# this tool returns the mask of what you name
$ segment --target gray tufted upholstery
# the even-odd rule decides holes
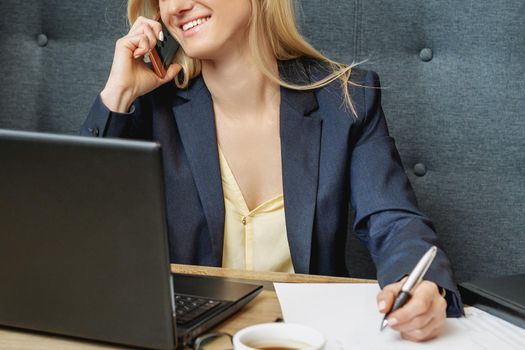
[[[377,71],[382,79],[384,109],[410,179],[423,209],[434,221],[440,237],[453,262],[459,280],[480,276],[525,272],[525,3],[521,0],[492,1],[482,0],[455,1],[451,0],[303,0],[298,3],[302,31],[312,43],[330,57],[346,63],[368,59],[362,67]],[[110,66],[115,39],[126,32],[125,0],[94,0],[85,2],[1,0],[0,5],[0,77],[0,128],[6,128],[66,133],[76,133],[94,98],[105,82]],[[355,276],[371,276],[374,272],[366,250],[350,235],[349,244],[352,251],[348,258],[349,272]]]
[[[0,24],[0,75],[2,82],[0,89],[1,98],[0,127],[5,128],[65,133],[76,133],[98,91],[102,89],[109,73],[115,41],[122,34],[126,33],[127,24],[125,14],[126,4],[125,0],[68,1],[48,0],[30,0],[26,1],[2,0],[0,6],[2,17]]]

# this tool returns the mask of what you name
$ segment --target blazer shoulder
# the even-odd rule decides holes
[[[358,67],[354,67],[351,71],[350,82],[357,85],[361,85],[364,87],[380,87],[380,82],[379,75],[375,71],[371,70],[362,69]]]
[[[363,122],[371,113],[374,109],[381,105],[381,86],[378,74],[374,71],[353,67],[350,74],[350,79],[347,86],[342,86],[341,81],[338,79],[322,87],[317,89],[316,93],[320,106],[337,106],[338,112],[352,115],[355,122],[359,123]],[[357,116],[353,116],[354,112],[347,105],[344,100],[345,96],[344,91],[345,87],[348,91],[352,106]],[[324,77],[328,74],[328,70]]]
[[[348,91],[352,105],[355,111],[357,121],[358,125],[363,123],[381,107],[381,85],[379,76],[375,71],[363,69],[356,67],[351,70],[349,83],[346,87]]]
[[[284,61],[278,61],[280,74],[286,81],[297,84],[314,83],[322,80],[333,72],[329,64],[310,57],[300,57],[302,58]],[[358,67],[353,67],[350,74],[350,85],[354,87],[380,87],[379,75],[374,71],[362,69]],[[342,93],[340,80],[336,79],[330,83],[318,89],[329,89],[334,88]]]

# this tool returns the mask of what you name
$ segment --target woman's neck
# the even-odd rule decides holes
[[[202,75],[207,87],[211,94],[215,108],[220,110],[221,114],[230,118],[258,118],[268,114],[266,112],[275,110],[279,105],[280,100],[279,85],[269,80],[257,67],[249,54],[243,54],[237,53],[224,58],[220,60],[203,60],[202,65]],[[272,68],[277,72],[277,62],[274,58],[274,64]]]

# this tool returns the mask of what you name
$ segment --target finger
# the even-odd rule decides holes
[[[144,48],[148,46],[149,45],[140,45],[142,40],[145,38],[145,34],[137,34],[133,35],[127,35],[117,40],[116,45],[118,47],[123,47],[129,49],[130,51],[134,51],[139,48],[143,47]]]
[[[154,20],[141,16],[139,16],[133,24],[128,34],[133,35],[139,34],[144,32],[143,27],[146,25],[150,26],[156,34],[155,33],[155,37],[158,38],[159,34],[162,30],[162,26],[159,21]]]
[[[166,72],[166,74],[164,78],[160,78],[157,76],[158,82],[159,80],[159,85],[161,85],[169,82],[174,80],[176,76],[180,71],[182,69],[181,65],[177,64],[171,64],[168,68]]]
[[[151,79],[151,83],[154,87],[155,88],[162,85],[174,80],[176,76],[180,71],[182,68],[182,66],[178,64],[171,64],[168,68],[164,77],[165,78],[161,78],[154,73],[153,70],[149,70],[151,74],[148,74],[149,79]]]
[[[155,33],[152,27],[147,24],[146,24],[143,29],[144,29],[144,33],[147,37],[149,42],[149,49],[150,49],[154,48],[158,40],[158,34],[155,34]]]
[[[387,285],[382,290],[376,297],[377,305],[378,309],[381,313],[385,313],[389,311],[392,307],[394,301],[406,278],[401,280],[401,281]]]
[[[143,56],[150,51],[149,38],[144,34],[138,34],[131,36],[127,36],[122,39],[122,45],[128,49],[132,52],[134,58],[137,58]]]
[[[376,298],[378,310],[382,313],[385,313],[389,311],[392,307],[396,294],[395,292],[386,288],[385,288],[380,292],[379,292]]]
[[[402,307],[391,314],[388,319],[391,326],[398,325],[408,322],[414,318],[427,312],[428,312],[435,297],[439,297],[437,286],[431,282],[424,281],[416,287],[410,300]]]
[[[149,40],[145,35],[141,35],[141,37],[138,44],[137,49],[133,52],[134,58],[137,58],[145,56],[146,54],[150,52],[149,44]]]
[[[168,68],[165,78],[165,82],[171,81],[171,80],[175,79],[176,75],[182,70],[182,66],[178,64],[171,64]]]
[[[415,317],[408,322],[402,323],[396,325],[392,325],[393,329],[400,332],[409,332],[424,328],[431,323],[434,319],[434,314],[430,312],[425,313],[425,314]]]
[[[433,300],[430,309],[425,314],[418,316],[414,318],[410,321],[406,323],[397,325],[393,328],[401,332],[408,332],[413,331],[417,329],[422,329],[432,322],[436,322],[438,324],[444,324],[446,317],[446,308],[447,304],[444,298],[440,296],[436,296]]]
[[[438,336],[442,329],[443,323],[436,320],[434,320],[428,324],[424,327],[420,329],[416,329],[408,332],[401,332],[401,337],[405,339],[418,342],[422,341],[426,341],[434,338]]]

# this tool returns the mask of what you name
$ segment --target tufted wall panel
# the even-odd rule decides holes
[[[367,60],[362,67],[379,72],[383,87],[383,106],[393,135],[422,208],[434,221],[440,237],[453,262],[458,278],[462,280],[478,276],[525,272],[525,3],[521,0],[491,1],[477,0],[302,0],[297,2],[301,29],[309,41],[330,57],[346,63]],[[0,105],[0,128],[5,128],[65,133],[76,133],[95,96],[102,88],[109,72],[115,40],[126,32],[125,0],[96,0],[84,2],[49,0],[1,0],[0,5]],[[350,275],[371,277],[375,273],[365,249],[350,234],[348,264]]]
[[[6,128],[66,133],[76,133],[98,91],[102,89],[110,69],[115,40],[127,30],[125,14],[126,4],[124,0],[110,1],[111,0],[83,1],[30,0],[21,2],[14,0],[1,0],[0,5],[0,13],[2,17],[0,24],[0,75],[2,83],[1,92],[0,127]]]
[[[525,3],[520,0],[497,2],[482,0],[455,1],[451,0],[430,1],[362,0],[344,1],[302,0],[303,31],[312,42],[326,54],[344,62],[368,60],[363,66],[378,72],[383,86],[383,107],[420,205],[431,218],[461,280],[482,276],[525,272]],[[355,255],[350,258],[349,269],[363,270],[362,260]]]

